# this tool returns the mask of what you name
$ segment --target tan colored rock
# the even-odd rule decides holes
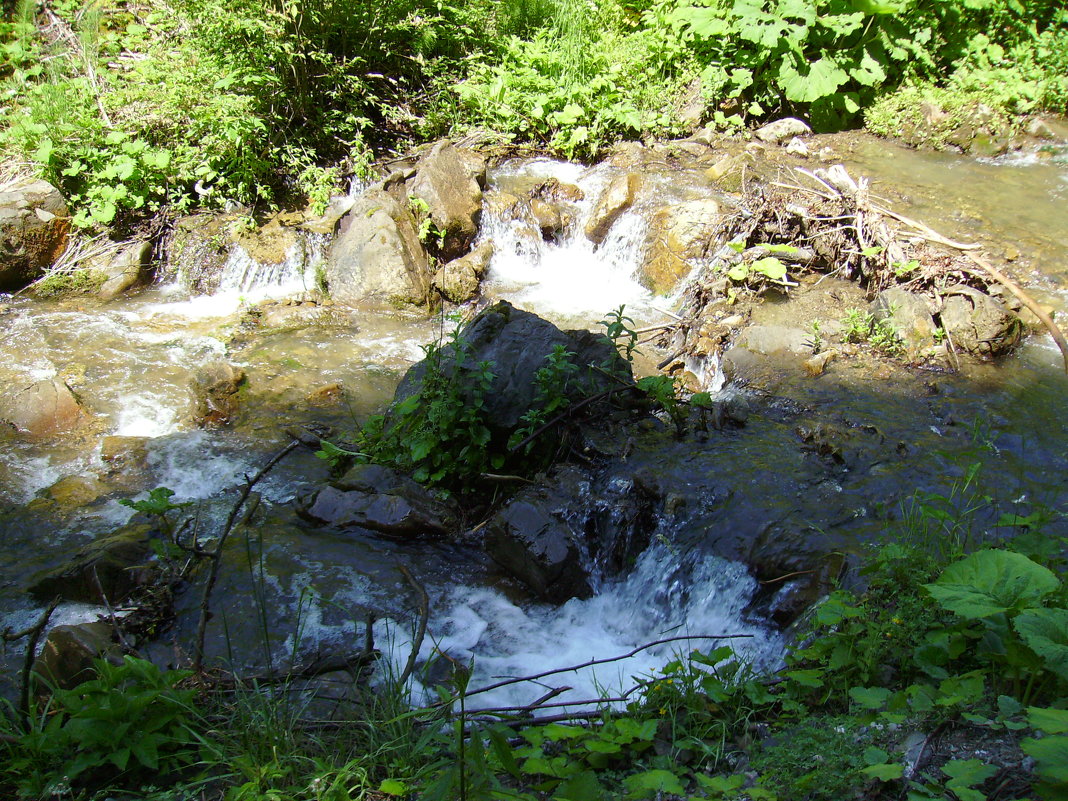
[[[811,128],[800,119],[788,117],[766,124],[755,131],[755,136],[763,142],[774,144],[783,142],[797,136],[803,136],[811,133]]]
[[[55,263],[66,247],[70,224],[67,207],[60,192],[46,181],[29,179],[15,184],[0,193],[0,291],[19,290],[43,275],[45,271]]]
[[[487,269],[493,254],[493,243],[485,242],[466,256],[453,260],[438,270],[433,279],[433,286],[449,301],[455,303],[463,303],[475,297],[478,293],[481,281]]]
[[[227,425],[237,417],[240,407],[239,389],[246,379],[244,370],[222,361],[218,361],[204,365],[198,370],[191,383],[194,396],[192,414],[194,423],[199,427],[211,429]]]
[[[61,433],[73,430],[87,423],[91,417],[73,391],[61,380],[57,378],[40,381],[15,392],[12,396],[0,399],[0,418],[13,426],[21,437],[30,441],[39,441],[49,439]]]
[[[70,511],[89,505],[110,492],[110,488],[100,480],[92,476],[72,475],[63,478],[38,493],[39,497],[52,501],[61,510]]]
[[[237,242],[256,263],[272,265],[282,264],[297,243],[298,237],[293,227],[283,224],[284,215],[276,215],[261,227],[243,231],[237,236]]]
[[[147,437],[111,435],[102,438],[100,458],[105,468],[100,473],[100,477],[116,487],[128,489],[140,488],[146,484],[149,472],[148,463]]]
[[[633,203],[641,181],[639,173],[630,172],[618,175],[608,184],[598,201],[584,229],[586,237],[597,245],[603,242],[613,224]]]
[[[671,293],[681,279],[685,278],[696,265],[697,261],[707,254],[720,221],[719,205],[713,199],[702,199],[665,207],[656,212],[650,221],[649,234],[649,243],[641,270],[641,282],[655,294],[665,295]]]
[[[75,625],[59,625],[51,630],[40,653],[33,664],[32,673],[39,683],[38,692],[46,692],[52,688],[70,689],[97,676],[92,661],[103,657],[114,664],[122,664],[121,650],[113,638],[112,625],[104,622],[89,622]]]
[[[373,190],[362,195],[340,224],[340,234],[329,249],[326,266],[326,276],[331,299],[343,303],[355,303],[371,300],[386,302],[399,307],[424,305],[428,300],[431,281],[427,256],[419,239],[415,220],[408,208],[385,191]]]
[[[429,208],[430,217],[439,232],[445,233],[439,255],[445,259],[458,258],[466,253],[475,237],[482,208],[482,188],[485,184],[486,164],[484,157],[469,149],[459,148],[446,140],[434,145],[427,154],[420,158],[415,175],[406,185],[408,194],[424,201]]]
[[[818,377],[824,373],[829,362],[838,356],[837,350],[827,350],[815,355],[804,362],[804,366],[809,375],[813,377]]]
[[[317,388],[310,393],[307,398],[307,403],[312,406],[321,407],[337,406],[342,400],[344,396],[342,383],[335,382]]]
[[[199,294],[209,294],[218,288],[223,268],[234,240],[229,230],[235,218],[231,215],[200,213],[180,218],[175,222],[174,230],[167,248],[167,261],[164,271],[169,277],[178,277],[189,290]]]
[[[151,269],[152,243],[147,240],[131,242],[121,246],[108,258],[106,263],[93,268],[103,273],[106,277],[97,294],[101,300],[111,300],[141,283],[148,277]]]

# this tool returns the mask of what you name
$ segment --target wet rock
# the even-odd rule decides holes
[[[102,300],[112,300],[128,290],[144,282],[150,277],[153,246],[149,240],[131,242],[120,247],[108,258],[107,263],[94,268],[105,275],[105,280],[96,294]]]
[[[229,230],[235,218],[231,215],[201,213],[180,218],[175,222],[174,231],[168,246],[166,273],[172,277],[179,277],[186,288],[198,294],[209,294],[218,288],[224,266],[227,260],[233,240]]]
[[[243,230],[237,237],[237,242],[248,254],[253,261],[266,265],[281,265],[299,245],[299,238],[297,232],[291,226],[283,224],[284,217],[276,214],[262,226],[249,230]]]
[[[435,497],[411,478],[383,466],[362,464],[354,467],[340,479],[320,489],[298,502],[297,513],[306,520],[337,529],[360,528],[399,538],[434,538],[446,535],[455,521],[454,508]]]
[[[302,330],[311,327],[342,327],[357,330],[357,315],[355,311],[346,307],[329,305],[321,302],[283,303],[268,301],[251,310],[244,322],[265,331],[276,333],[284,331]]]
[[[117,665],[122,663],[121,649],[113,638],[113,627],[108,623],[98,621],[72,625],[59,625],[51,630],[32,668],[32,672],[42,686],[38,690],[45,691],[55,688],[68,690],[97,676],[93,664],[94,660],[104,658]]]
[[[831,349],[819,353],[804,361],[804,367],[810,376],[817,377],[824,373],[829,362],[838,356],[838,351]]]
[[[133,524],[94,541],[79,551],[66,565],[36,577],[29,588],[31,594],[44,602],[58,596],[67,601],[101,604],[101,590],[111,605],[123,602],[134,590],[151,582],[156,572],[149,563],[152,553],[149,542],[152,527],[146,524]]]
[[[797,136],[803,136],[811,133],[811,128],[802,120],[795,118],[783,118],[758,128],[755,132],[755,136],[763,142],[773,144],[780,143]]]
[[[342,303],[357,303],[369,300],[383,301],[396,306],[422,305],[427,301],[431,277],[427,256],[419,239],[416,223],[409,209],[385,191],[373,190],[359,198],[340,224],[340,233],[329,249],[326,266],[326,277],[332,299]]]
[[[547,241],[555,241],[564,235],[572,220],[571,216],[563,211],[557,204],[538,198],[534,198],[529,202],[532,215],[543,239]]]
[[[192,414],[194,423],[201,428],[217,428],[231,423],[238,416],[240,405],[240,389],[247,379],[244,370],[222,361],[218,361],[201,366],[190,383],[194,396]]]
[[[485,185],[486,163],[485,158],[473,151],[455,146],[444,140],[434,145],[427,154],[420,158],[415,175],[407,184],[408,194],[419,198],[428,204],[430,217],[439,232],[445,234],[440,254],[446,261],[466,254],[476,234],[482,207],[482,189]]]
[[[517,309],[505,301],[500,301],[482,312],[459,333],[468,344],[471,352],[462,369],[469,370],[482,361],[491,362],[494,378],[484,401],[487,423],[494,437],[503,444],[531,407],[538,389],[535,376],[557,344],[574,354],[571,361],[580,366],[595,364],[627,383],[633,381],[630,366],[602,336],[586,330],[565,331],[529,312]],[[568,385],[568,394],[573,402],[621,385],[618,381],[594,370],[580,370]],[[398,388],[394,398],[396,404],[417,392],[426,369],[425,360],[410,369]]]
[[[738,346],[752,352],[767,355],[784,351],[797,354],[807,354],[812,351],[808,344],[812,335],[802,329],[781,325],[753,325],[741,332],[736,342]]]
[[[633,172],[619,174],[612,179],[598,200],[584,230],[586,237],[597,245],[603,242],[613,224],[633,203],[640,184],[640,174]]]
[[[551,512],[551,504],[546,496],[531,492],[505,506],[487,527],[485,543],[486,552],[504,569],[524,583],[540,598],[552,603],[561,603],[572,598],[586,598],[592,594],[582,563],[578,535],[562,520]]]
[[[322,215],[310,217],[303,222],[300,227],[310,232],[329,236],[333,236],[336,232],[340,221],[354,206],[356,199],[355,195],[333,196],[326,209]]]
[[[466,255],[445,264],[433,277],[432,284],[441,294],[445,298],[451,302],[459,304],[470,300],[476,296],[493,254],[493,242],[485,242]]]
[[[1056,133],[1048,121],[1041,118],[1034,118],[1026,124],[1025,130],[1028,135],[1037,138],[1045,140],[1051,140],[1056,138]]]
[[[94,477],[77,475],[64,477],[50,486],[38,492],[36,497],[52,502],[60,510],[67,512],[73,511],[91,504],[110,492],[111,488],[107,484]]]
[[[561,182],[558,178],[552,177],[539,182],[536,186],[532,187],[529,194],[531,199],[538,199],[553,203],[576,203],[584,199],[585,195],[582,189],[573,184]]]
[[[655,294],[666,295],[673,291],[678,281],[688,275],[699,259],[705,257],[713,243],[713,238],[721,220],[719,205],[714,199],[692,201],[663,208],[656,212],[650,220],[649,243],[641,270],[641,282]]]
[[[934,334],[936,326],[926,299],[919,295],[910,293],[899,287],[892,287],[879,293],[871,305],[870,311],[875,321],[890,325],[905,348],[909,358],[915,358],[921,353],[935,344]]]
[[[1022,335],[1023,326],[1019,318],[996,299],[970,287],[959,286],[948,290],[940,316],[942,326],[957,348],[979,356],[1000,356],[1012,350],[1018,343]]]
[[[13,395],[0,398],[0,419],[13,427],[21,438],[31,441],[43,441],[77,428],[87,423],[92,418],[73,391],[61,380],[57,378],[40,381],[17,391]]]
[[[149,473],[147,444],[150,438],[144,437],[111,435],[104,437],[101,443],[100,457],[105,467],[100,476],[110,484],[120,488],[131,489],[143,487],[147,484]]]
[[[60,192],[46,181],[27,179],[0,192],[0,292],[20,289],[42,276],[64,251],[70,227],[67,207]]]
[[[344,397],[343,384],[336,382],[321,386],[314,390],[307,396],[306,401],[309,405],[317,407],[327,407],[339,405]]]

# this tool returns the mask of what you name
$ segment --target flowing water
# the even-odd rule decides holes
[[[260,487],[269,512],[257,535],[231,556],[218,591],[220,624],[208,649],[248,667],[358,647],[366,612],[376,612],[375,641],[399,671],[411,646],[414,598],[396,565],[407,565],[428,590],[432,612],[422,660],[441,653],[476,666],[471,686],[615,655],[667,636],[744,635],[735,646],[758,666],[772,666],[781,654],[782,635],[762,617],[759,585],[742,563],[763,548],[788,567],[784,552],[854,547],[885,528],[915,489],[942,490],[974,460],[983,460],[1001,511],[1028,511],[1036,501],[1063,510],[1060,478],[1068,468],[1068,427],[1061,412],[1067,384],[1051,341],[1040,335],[1003,365],[978,367],[965,378],[898,372],[890,382],[842,369],[816,383],[790,371],[746,390],[755,412],[746,428],[715,433],[704,442],[675,442],[655,431],[636,437],[630,453],[583,501],[605,526],[636,483],[653,480],[669,500],[652,543],[625,575],[598,580],[594,597],[554,607],[533,602],[478,551],[452,544],[398,544],[367,536],[308,530],[292,523],[288,502],[327,476],[326,465],[307,453],[283,463]],[[0,627],[23,628],[40,610],[24,592],[32,574],[62,563],[73,549],[125,522],[131,512],[116,500],[161,485],[175,490],[175,500],[200,502],[206,519],[222,515],[237,486],[286,440],[285,425],[326,422],[343,430],[387,403],[406,368],[423,356],[419,345],[441,335],[441,321],[365,308],[349,310],[307,306],[299,253],[273,268],[258,265],[236,246],[214,295],[192,295],[178,282],[105,304],[83,299],[46,302],[14,297],[1,303],[0,383],[9,389],[58,375],[80,394],[95,416],[85,434],[48,444],[4,440],[0,453]],[[533,220],[486,213],[480,236],[497,246],[484,289],[565,326],[595,327],[605,313],[624,304],[638,327],[664,321],[672,299],[651,297],[637,279],[651,207],[640,205],[624,214],[597,248],[582,235],[582,225],[611,170],[536,160],[504,167],[491,177],[487,200],[549,177],[580,186],[585,198],[573,201],[571,228],[546,242]],[[843,155],[869,173],[899,209],[955,236],[988,239],[1036,273],[1044,299],[1064,307],[1067,167],[1051,155],[1017,156],[988,162],[918,153],[855,137],[842,145]],[[190,421],[190,382],[200,365],[220,359],[241,366],[250,378],[240,419],[222,432],[199,432]],[[622,661],[550,680],[573,688],[566,701],[628,687],[679,651],[714,644],[708,641],[665,643]],[[122,492],[110,485],[68,504],[54,485],[63,477],[101,474],[104,436],[143,437],[144,465]],[[829,460],[798,445],[800,428],[825,424],[847,433],[838,458]],[[649,174],[658,204],[692,198],[694,190],[667,171]],[[479,701],[484,706],[519,703],[544,693],[544,687],[508,687]],[[286,299],[272,307],[280,324],[254,327],[246,311],[266,298]],[[56,623],[94,619],[100,609],[72,604],[61,607]],[[191,606],[174,631],[189,642]],[[173,658],[161,644],[152,654],[163,662]],[[313,252],[324,243],[310,240],[299,246]]]

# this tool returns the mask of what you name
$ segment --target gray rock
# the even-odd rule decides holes
[[[57,596],[67,601],[101,604],[101,590],[111,605],[121,603],[136,589],[151,582],[156,571],[148,564],[152,553],[149,544],[150,525],[141,524],[127,526],[110,535],[97,539],[81,550],[65,565],[35,578],[28,591],[35,597],[45,602]]]
[[[412,479],[388,468],[376,465],[356,465],[341,479],[320,489],[298,503],[297,511],[304,519],[336,529],[361,528],[400,538],[440,537],[448,533],[455,520],[454,510],[446,503],[436,498]]]
[[[1023,326],[1019,317],[994,298],[968,286],[959,286],[948,291],[940,316],[942,326],[956,347],[978,356],[1000,356],[1012,350],[1019,342],[1023,332]]]
[[[755,131],[755,136],[762,141],[768,143],[779,143],[790,139],[796,136],[803,136],[811,133],[811,128],[802,120],[795,118],[783,118],[763,126]]]
[[[487,424],[496,438],[504,442],[533,404],[538,389],[535,376],[557,344],[575,354],[571,360],[581,368],[568,384],[567,393],[574,402],[621,385],[603,373],[585,367],[591,364],[599,366],[626,382],[633,382],[630,366],[602,336],[585,330],[565,331],[531,313],[515,308],[505,301],[500,301],[482,312],[461,331],[459,336],[469,344],[470,355],[463,369],[468,370],[481,361],[490,361],[494,375],[490,389],[484,400]],[[425,360],[410,369],[396,391],[394,404],[418,392],[426,368]]]
[[[224,266],[233,243],[230,228],[234,218],[229,215],[201,213],[180,218],[175,223],[174,230],[167,247],[167,262],[164,272],[169,276],[179,278],[184,286],[194,293],[209,294],[218,288]]]
[[[21,289],[41,276],[63,252],[66,246],[70,225],[67,208],[62,196],[55,187],[43,180],[28,180],[16,184],[0,194],[0,292]]]
[[[586,237],[596,244],[600,244],[606,237],[611,227],[621,214],[629,208],[633,203],[641,181],[639,173],[628,172],[618,175],[612,179],[598,200],[584,230]]]
[[[340,220],[350,211],[355,204],[357,198],[353,195],[333,196],[322,215],[306,219],[300,226],[309,232],[331,236],[336,233]]]
[[[78,428],[88,422],[91,417],[73,391],[61,379],[55,378],[37,382],[0,398],[0,420],[10,424],[22,438],[31,441],[39,441],[52,438],[59,434]]]
[[[244,370],[222,361],[218,361],[201,366],[190,383],[193,393],[192,415],[194,423],[201,428],[215,428],[227,425],[235,419],[239,411],[240,405],[239,389],[246,379]]]
[[[108,258],[107,263],[95,268],[107,276],[97,294],[101,300],[111,300],[144,281],[149,274],[153,247],[149,240],[130,242],[120,247]]]
[[[539,598],[554,603],[561,603],[573,597],[586,598],[592,594],[582,563],[578,537],[567,524],[550,512],[545,498],[530,494],[521,499],[515,500],[499,512],[487,528],[485,544],[487,553],[502,567],[529,587]]]
[[[486,176],[486,162],[482,156],[466,148],[458,148],[449,142],[443,141],[434,145],[426,155],[420,158],[414,177],[407,185],[408,194],[419,198],[427,203],[431,219],[439,232],[444,232],[444,240],[440,250],[441,258],[448,260],[460,257],[468,251],[477,232],[482,206],[482,191]]]
[[[340,234],[330,247],[326,265],[326,276],[331,297],[340,303],[355,303],[370,300],[384,301],[396,306],[422,305],[427,301],[431,277],[427,256],[419,239],[415,220],[408,208],[385,191],[373,190],[359,198],[351,210],[340,222]]]
[[[478,293],[480,285],[493,254],[493,243],[487,241],[466,255],[451,261],[438,270],[432,280],[432,285],[448,300],[454,303],[463,303],[475,297]]]
[[[870,311],[875,321],[891,326],[899,339],[905,347],[909,357],[914,358],[935,344],[934,334],[936,325],[925,298],[898,287],[891,287],[879,293],[870,306]]]

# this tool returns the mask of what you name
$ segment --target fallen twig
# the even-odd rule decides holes
[[[198,622],[192,666],[194,672],[202,672],[207,624],[210,614],[210,599],[219,574],[223,548],[236,523],[237,517],[255,485],[266,476],[269,471],[301,443],[294,439],[278,453],[251,479],[246,476],[246,482],[238,499],[229,513],[215,548],[207,555],[211,562],[211,566],[200,606],[200,617]]]

